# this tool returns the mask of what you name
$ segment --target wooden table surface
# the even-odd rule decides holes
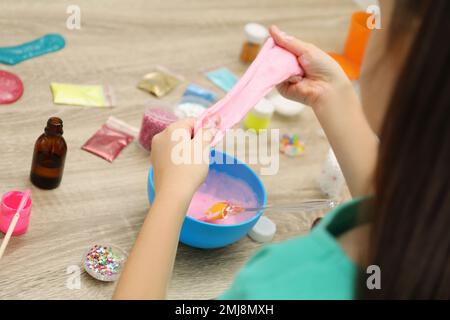
[[[23,81],[25,89],[23,97],[13,105],[0,105],[0,193],[30,187],[29,174],[34,142],[43,131],[47,119],[54,115],[64,120],[64,136],[69,146],[62,185],[53,191],[45,191],[32,187],[33,206],[29,232],[22,236],[12,238],[0,265],[0,299],[110,299],[115,284],[98,282],[82,271],[80,289],[69,289],[66,284],[69,277],[66,272],[71,265],[79,266],[83,252],[94,243],[111,243],[130,250],[149,207],[146,193],[149,155],[135,144],[128,146],[112,164],[80,149],[81,145],[112,115],[138,127],[146,106],[161,102],[135,87],[138,80],[155,65],[163,65],[185,76],[186,82],[160,101],[173,104],[179,99],[187,83],[195,82],[224,95],[204,77],[203,70],[225,65],[240,76],[247,68],[237,60],[243,40],[243,25],[253,20],[267,25],[276,24],[289,33],[316,44],[326,50],[342,51],[351,12],[357,9],[352,1],[316,0],[211,0],[193,1],[179,0],[163,1],[135,0],[131,1],[111,0],[44,1],[2,0],[0,4],[0,46],[9,46],[29,41],[48,33],[61,33],[68,42],[63,50],[11,66],[0,65],[0,69],[16,73]],[[235,273],[261,245],[246,237],[233,245],[217,250],[201,250],[180,245],[168,298],[183,299],[212,299],[229,287]],[[271,128],[280,128],[282,132],[298,132],[305,141],[307,150],[305,156],[298,158],[280,157],[279,174],[272,176],[262,176],[271,203],[322,197],[316,181],[328,147],[328,142],[318,134],[319,125],[310,109],[306,109],[298,118],[287,120],[276,115],[271,124]],[[51,81],[85,84],[111,84],[116,92],[118,104],[113,110],[54,105],[49,87]],[[322,212],[293,214],[287,213],[266,214],[277,224],[276,242],[307,233],[313,219]],[[81,7],[81,30],[66,29],[67,6],[74,3]]]

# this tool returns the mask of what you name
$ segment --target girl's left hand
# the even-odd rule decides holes
[[[190,118],[178,121],[172,124],[160,133],[154,136],[152,140],[151,161],[153,168],[154,175],[155,193],[167,192],[173,195],[179,192],[193,194],[204,181],[208,173],[210,148],[209,145],[215,134],[212,130],[201,130],[192,138],[195,119]]]

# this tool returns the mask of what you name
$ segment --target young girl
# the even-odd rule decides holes
[[[428,1],[380,0],[383,30],[374,30],[366,55],[361,79],[362,109],[349,81],[339,66],[326,54],[314,46],[287,35],[272,26],[270,31],[277,44],[294,53],[305,72],[304,78],[295,77],[279,85],[279,91],[288,98],[306,103],[311,106],[324,129],[339,161],[354,199],[329,213],[309,235],[263,248],[240,271],[231,287],[221,298],[240,299],[304,299],[403,298],[450,298],[450,169],[450,117],[450,44],[440,36],[450,35],[450,2],[443,0]],[[156,198],[143,225],[114,294],[115,299],[163,299],[172,273],[180,229],[191,198],[207,175],[208,164],[176,165],[169,160],[173,144],[170,139],[171,131],[182,129],[192,133],[193,120],[185,120],[173,125],[153,139],[151,160],[154,167]],[[368,290],[366,268],[375,264],[381,272],[381,289]],[[202,131],[189,142],[201,143]],[[206,132],[206,146],[214,133]]]

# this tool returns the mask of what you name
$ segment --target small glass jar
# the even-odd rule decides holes
[[[258,132],[263,129],[267,129],[269,125],[271,119],[274,112],[274,107],[272,103],[267,99],[263,98],[256,105],[246,116],[244,120],[244,125],[246,129],[253,129]]]
[[[115,281],[119,278],[120,274],[124,267],[127,257],[127,253],[119,247],[112,245],[103,245],[95,244],[84,253],[82,260],[82,264],[86,272],[95,279],[102,281],[110,282]]]
[[[42,189],[52,189],[56,188],[60,185],[62,178],[67,150],[67,146],[63,136],[63,121],[57,117],[50,117],[47,122],[44,133],[37,139],[35,144],[30,175],[31,182],[36,186]]]
[[[255,59],[259,52],[263,44],[267,38],[269,34],[267,28],[260,24],[254,23],[249,23],[244,26],[244,31],[246,38],[246,42],[243,44],[240,55],[240,60],[245,63],[251,63]]]
[[[12,220],[19,206],[22,199],[23,193],[19,191],[11,191],[4,194],[1,201],[0,208],[0,231],[6,234]],[[17,236],[26,233],[28,229],[29,222],[31,211],[32,201],[31,196],[27,201],[20,214],[19,218],[15,227],[12,234],[13,236]]]

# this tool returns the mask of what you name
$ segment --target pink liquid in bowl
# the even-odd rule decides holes
[[[212,170],[211,169],[204,184],[203,183],[194,195],[187,212],[187,215],[196,219],[203,217],[210,207],[216,203],[226,201],[244,207],[258,207],[258,202],[256,196],[248,184],[244,181],[230,176],[224,173]],[[210,223],[227,225],[238,224],[250,219],[255,216],[258,212],[243,212],[235,215],[229,215],[226,219],[222,219],[209,222]]]

